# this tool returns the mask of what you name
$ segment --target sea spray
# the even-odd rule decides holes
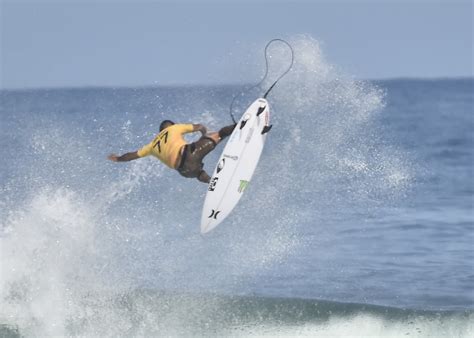
[[[373,85],[351,79],[326,60],[317,41],[302,35],[289,40],[295,51],[295,67],[269,96],[274,124],[259,166],[244,198],[226,222],[205,238],[199,234],[198,224],[206,187],[195,180],[186,180],[150,158],[128,163],[113,163],[106,160],[107,153],[134,151],[151,140],[161,119],[170,118],[180,122],[207,122],[213,130],[229,123],[228,110],[232,92],[227,88],[172,88],[59,90],[35,93],[30,99],[33,111],[11,120],[11,130],[17,130],[17,150],[7,164],[20,173],[6,182],[1,204],[9,209],[1,224],[2,277],[0,293],[2,304],[0,316],[3,323],[14,325],[25,335],[121,335],[193,332],[187,323],[212,331],[212,318],[222,307],[230,318],[235,315],[219,300],[194,301],[185,295],[168,301],[157,290],[180,294],[184,292],[250,293],[253,284],[272,285],[271,274],[309,248],[318,254],[304,265],[314,267],[322,281],[328,275],[319,266],[331,253],[321,251],[321,241],[331,242],[327,225],[335,216],[347,221],[355,214],[362,219],[379,206],[395,200],[409,186],[414,173],[408,156],[386,141],[377,117],[384,108],[384,92]],[[271,51],[269,84],[278,68],[287,66],[287,51],[277,47]],[[238,319],[236,324],[257,330],[266,324]],[[219,148],[205,160],[205,169],[211,172],[219,152]],[[293,280],[313,285],[307,278],[294,271]],[[286,291],[289,296],[300,291],[288,286]],[[324,288],[314,288],[313,296],[319,296]],[[237,107],[246,108],[245,100],[239,100]],[[155,290],[149,298],[142,290]],[[226,322],[229,328],[236,323]]]

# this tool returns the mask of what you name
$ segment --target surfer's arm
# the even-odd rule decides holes
[[[207,133],[207,129],[204,125],[200,124],[193,124],[193,132],[199,131],[201,132],[203,136]]]
[[[131,161],[140,158],[137,151],[133,152],[126,153],[120,156],[118,156],[114,154],[109,155],[108,158],[110,160],[114,162],[122,162]]]

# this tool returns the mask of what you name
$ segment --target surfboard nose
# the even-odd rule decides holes
[[[217,221],[209,220],[207,219],[201,223],[201,228],[200,226],[201,232],[201,234],[205,234],[209,232],[215,228],[220,222],[221,221]]]

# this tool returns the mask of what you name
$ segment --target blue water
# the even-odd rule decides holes
[[[230,122],[228,107],[239,86],[198,86],[192,87],[48,89],[0,91],[1,141],[1,225],[0,334],[9,336],[139,336],[160,335],[249,336],[256,335],[289,336],[436,336],[467,337],[473,335],[474,300],[473,121],[474,79],[356,81],[336,70],[321,56],[318,44],[311,40],[293,41],[297,60],[292,72],[269,95],[273,124],[259,167],[241,202],[225,222],[208,235],[199,235],[199,219],[207,187],[196,180],[185,179],[151,158],[119,164],[105,160],[109,153],[135,150],[153,138],[162,119],[205,124],[214,130]],[[255,90],[238,98],[235,112],[243,111],[261,92]],[[205,167],[211,172],[223,146],[206,158]],[[275,52],[273,63],[285,67],[283,53]]]

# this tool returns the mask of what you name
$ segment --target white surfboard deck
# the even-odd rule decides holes
[[[252,177],[257,165],[262,152],[268,130],[262,134],[265,127],[269,125],[270,113],[269,104],[265,99],[260,98],[251,104],[242,116],[230,137],[219,159],[210,181],[203,208],[201,220],[201,233],[206,233],[212,230],[224,220],[236,206]]]

